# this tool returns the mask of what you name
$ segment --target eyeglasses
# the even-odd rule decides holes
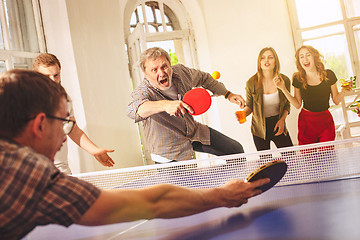
[[[68,119],[58,117],[47,114],[45,115],[49,118],[50,118],[63,121],[63,129],[65,134],[68,135],[72,130],[76,122],[76,121]]]
[[[57,120],[63,121],[63,129],[65,134],[68,135],[72,130],[76,122],[75,120],[72,120],[64,118],[57,117],[52,115],[46,114],[46,117],[51,118]],[[35,117],[36,116],[26,119],[26,121],[30,121],[36,118]]]

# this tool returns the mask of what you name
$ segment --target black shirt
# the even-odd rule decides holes
[[[331,86],[336,83],[337,79],[335,74],[331,69],[326,69],[327,75],[327,80],[323,80],[320,84],[313,86],[307,84],[305,89],[302,84],[294,75],[292,85],[296,88],[300,88],[301,95],[303,102],[303,107],[308,110],[312,112],[321,112],[327,110],[329,107],[329,102],[331,91]]]

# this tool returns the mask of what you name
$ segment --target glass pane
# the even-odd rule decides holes
[[[160,10],[156,9],[155,11],[156,19],[158,23],[162,23],[161,13]]]
[[[152,33],[157,32],[155,27],[151,25],[149,25],[148,28],[149,28],[149,32]]]
[[[162,48],[167,51],[169,52],[173,52],[174,54],[175,50],[174,42],[171,40],[167,41],[151,42],[147,42],[147,47],[149,48],[154,47],[158,47]]]
[[[356,48],[358,52],[358,56],[360,57],[360,24],[356,25],[354,25],[353,28],[355,40]]]
[[[5,62],[5,61],[0,60],[0,74],[6,71]]]
[[[305,39],[310,39],[328,35],[340,33],[344,33],[344,26],[342,25],[335,25],[333,26],[325,27],[307,31],[302,32],[302,38]]]
[[[165,23],[169,23],[170,22],[167,16],[165,15],[164,14]]]
[[[148,22],[154,22],[154,18],[153,13],[151,8],[147,6],[145,6],[146,17]]]
[[[7,22],[9,30],[10,42],[10,46],[11,50],[24,51],[35,52],[39,52],[39,49],[37,35],[35,22],[32,5],[32,0],[24,0],[22,1],[4,1],[6,16],[8,20]]]
[[[162,18],[161,13],[159,9],[159,3],[154,1],[150,1],[145,3],[145,11],[150,33],[159,32],[164,32],[164,30],[162,26]],[[167,5],[163,4],[164,8],[164,19],[167,26],[167,28],[166,26],[167,31],[172,31],[175,29],[180,29],[177,19],[175,15],[172,11]],[[134,12],[131,17],[130,22],[130,32],[134,32],[133,31],[135,27],[138,22],[143,23],[144,23],[144,18],[142,10],[141,5],[139,5]],[[174,22],[178,24],[175,27],[173,23]]]
[[[0,26],[0,49],[5,49],[4,44],[4,42],[2,32],[1,23]]]
[[[341,8],[339,0],[295,0],[299,23],[300,28],[304,28],[314,26],[331,22],[341,20],[342,18]]]
[[[355,42],[357,51],[357,54],[358,62],[360,62],[360,24],[353,26]],[[356,85],[358,87],[360,87],[360,76],[357,76]]]
[[[32,70],[32,64],[34,59],[30,58],[23,58],[13,57],[14,68],[24,69],[31,70]]]
[[[357,17],[359,17],[360,15],[360,0],[345,0],[346,9],[347,15],[348,18]]]
[[[136,16],[136,12],[133,12],[131,17],[130,24],[131,25],[136,26],[137,22]]]
[[[338,79],[346,79],[352,74],[350,61],[350,57],[348,53],[348,48],[346,40],[345,35],[338,35],[304,42],[304,45],[310,45],[314,47],[324,56],[326,69],[328,68],[334,71]]]
[[[139,17],[139,21],[140,23],[144,23],[144,21],[142,9],[142,8],[140,4],[137,8],[138,15]]]

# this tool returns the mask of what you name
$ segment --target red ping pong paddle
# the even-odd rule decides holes
[[[287,165],[285,161],[279,160],[275,160],[271,162],[269,162],[261,166],[256,169],[249,175],[248,176],[245,181],[247,182],[251,182],[264,178],[269,178],[270,182],[266,184],[259,187],[257,188],[263,191],[264,192],[268,190],[278,183],[285,174],[287,170]]]
[[[186,92],[183,98],[183,102],[187,104],[193,109],[194,113],[191,114],[189,111],[190,115],[198,115],[202,114],[208,110],[210,108],[211,104],[211,97],[209,93],[203,88],[195,88],[191,90],[187,92]]]

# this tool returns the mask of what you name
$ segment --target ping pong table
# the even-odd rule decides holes
[[[288,165],[288,171],[282,180],[273,188],[263,194],[250,199],[248,203],[238,208],[219,208],[191,216],[172,219],[139,220],[139,221],[92,227],[81,226],[74,224],[68,228],[56,225],[51,225],[38,227],[26,236],[26,240],[57,239],[148,239],[169,239],[173,240],[208,239],[295,239],[360,239],[360,139],[352,139],[311,145],[307,146],[298,146],[277,150],[227,156],[204,160],[192,160],[185,163],[174,163],[157,166],[151,166],[113,171],[113,170],[78,176],[95,184],[101,184],[110,177],[112,184],[116,184],[120,188],[138,188],[162,182],[167,182],[190,187],[204,187],[203,185],[195,186],[196,182],[205,183],[211,187],[222,184],[235,176],[243,179],[257,166],[270,160],[261,156],[284,159]],[[117,183],[112,177],[123,173],[128,176],[141,170],[147,174],[132,180],[126,179],[124,183]],[[93,179],[100,179],[99,183]]]

